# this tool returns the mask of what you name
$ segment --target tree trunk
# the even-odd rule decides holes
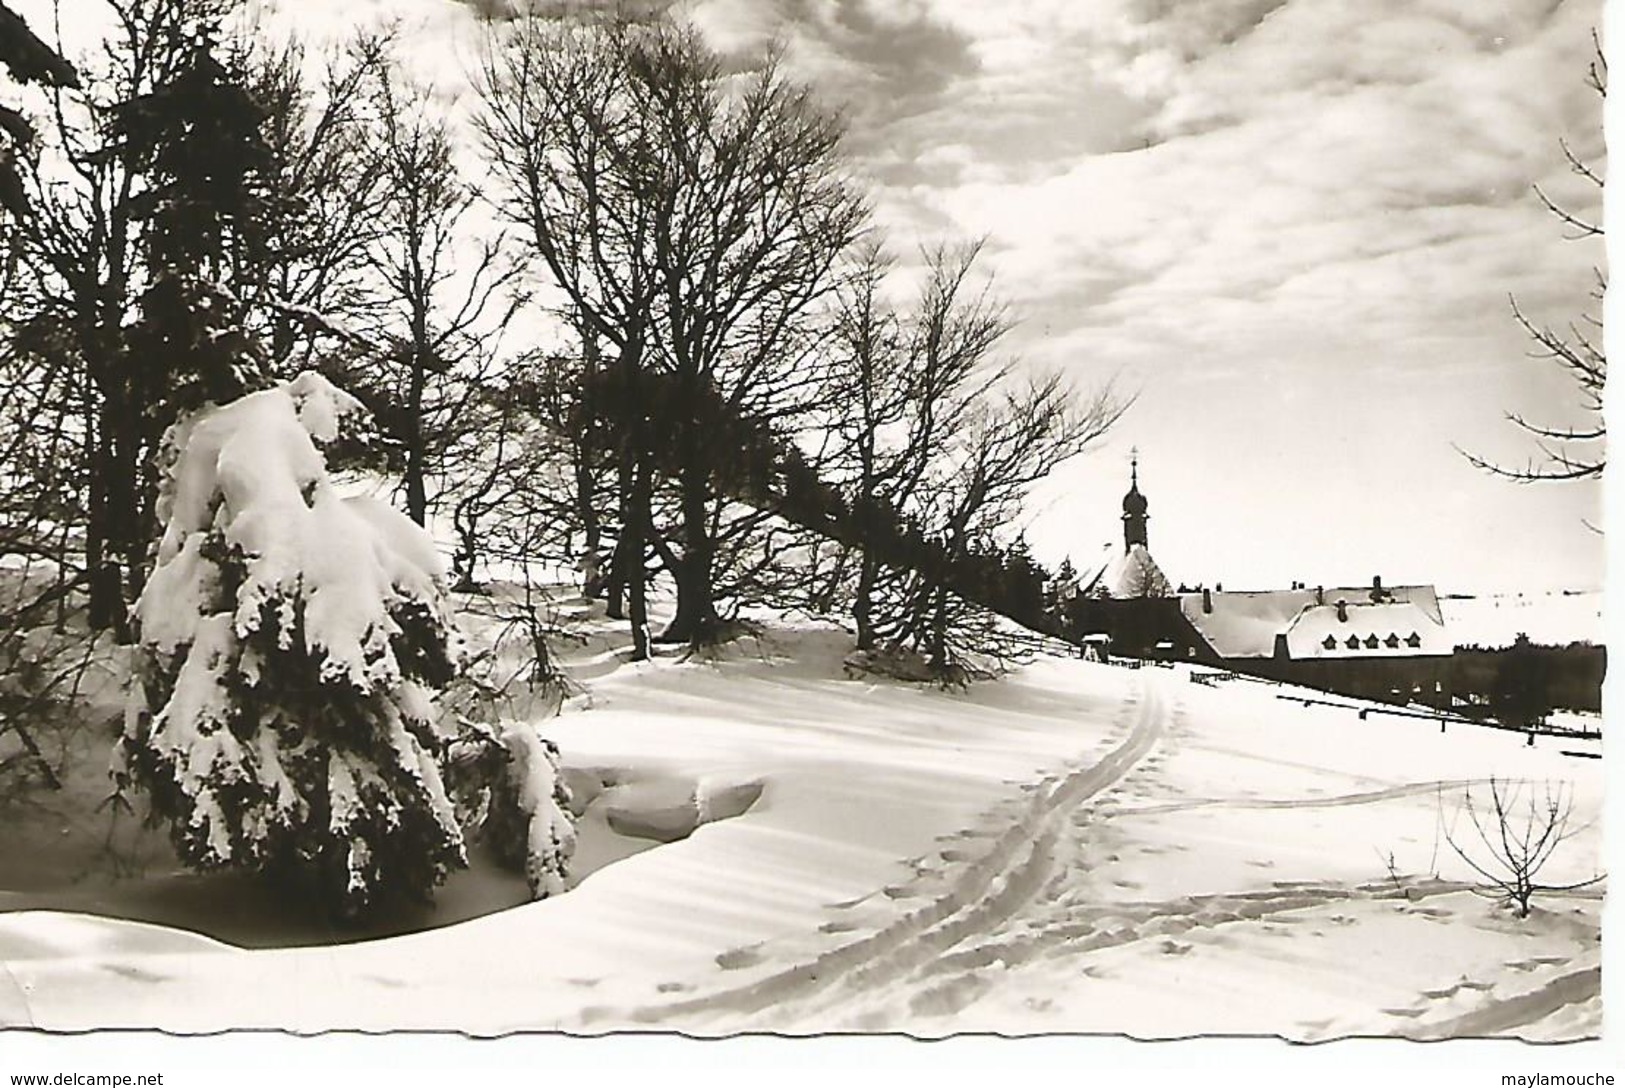
[[[946,644],[947,624],[947,589],[939,585],[934,591],[932,616],[929,636],[928,655],[929,662],[933,669],[944,672],[949,664]]]
[[[879,564],[866,549],[862,554],[852,609],[852,613],[856,626],[857,649],[867,651],[875,648],[875,633],[872,614],[874,589],[878,580]]]
[[[663,643],[687,643],[692,646],[703,645],[716,639],[719,622],[713,599],[712,568],[715,546],[710,536],[708,524],[710,505],[704,484],[706,475],[701,469],[691,469],[682,481],[683,553],[673,573],[676,582],[677,602],[675,616],[659,637]]]
[[[592,440],[597,428],[596,390],[599,367],[599,354],[596,340],[586,322],[582,322],[584,349],[584,368],[580,405],[580,417],[577,422],[574,447],[574,476],[576,512],[584,533],[584,553],[595,560],[601,548],[601,527],[596,504],[596,483],[593,472],[596,451]]]
[[[627,526],[630,516],[630,501],[623,498],[621,509],[622,529],[611,554],[609,573],[605,588],[607,617],[618,620],[627,618],[626,603],[628,578],[627,565],[627,547],[631,533]]]
[[[453,557],[454,592],[477,593],[480,588],[474,577],[474,571],[478,556],[478,525],[472,513],[465,515],[460,512],[454,518],[459,540],[459,545]]]
[[[131,578],[131,588],[139,584],[134,571],[144,553],[138,499],[137,462],[139,447],[135,413],[104,395],[99,406],[90,482],[91,504],[87,548],[90,587],[89,622],[97,630],[111,630],[119,643],[127,644],[132,640],[125,580]]]
[[[419,526],[426,525],[427,509],[426,486],[426,455],[422,416],[426,379],[426,366],[422,351],[414,357],[409,389],[404,441],[406,448],[406,459],[404,471],[408,516]]]
[[[122,600],[116,564],[109,562],[108,549],[111,535],[109,521],[111,513],[108,494],[111,458],[107,440],[100,427],[92,425],[93,435],[89,443],[88,517],[86,539],[86,564],[89,595],[88,608],[88,622],[94,630],[107,630],[120,622]]]
[[[633,533],[632,525],[635,520],[640,526],[647,523],[648,503],[646,483],[640,511],[634,483],[643,454],[639,447],[640,428],[635,425],[636,405],[628,393],[630,403],[617,468],[621,529],[612,553],[606,592],[606,615],[613,619],[627,618],[626,605],[627,585],[629,577],[629,541]],[[639,559],[645,535],[640,530],[636,534]],[[629,372],[626,376],[629,382],[634,376]]]
[[[608,615],[622,619],[623,611],[631,629],[633,661],[647,660],[651,655],[647,607],[645,552],[652,525],[653,457],[646,448],[641,399],[641,351],[628,344],[620,358],[626,406],[618,471],[622,523],[613,558],[608,595]]]
[[[426,525],[427,508],[426,489],[424,477],[424,455],[420,436],[414,435],[407,445],[407,458],[405,470],[406,496],[409,517],[420,526]]]
[[[715,639],[718,622],[713,600],[712,569],[715,547],[709,528],[711,478],[709,456],[713,453],[704,446],[709,436],[701,436],[699,380],[693,373],[683,373],[677,391],[679,402],[673,415],[679,422],[676,461],[680,494],[683,552],[673,570],[677,596],[675,615],[658,640],[665,643],[685,643],[697,647]]]
[[[645,540],[650,524],[649,512],[651,483],[651,468],[646,462],[638,465],[632,474],[628,514],[616,551],[623,555],[623,583],[633,643],[632,659],[636,661],[647,660],[651,654],[646,595],[646,575],[644,562]]]

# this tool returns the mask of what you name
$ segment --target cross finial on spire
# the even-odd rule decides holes
[[[1137,485],[1137,471],[1138,449],[1136,445],[1131,448],[1131,484]]]

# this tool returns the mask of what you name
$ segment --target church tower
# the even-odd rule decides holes
[[[1137,480],[1137,449],[1131,451],[1131,487],[1122,500],[1125,551],[1132,549],[1135,544],[1148,548],[1147,527],[1147,500],[1138,489]]]

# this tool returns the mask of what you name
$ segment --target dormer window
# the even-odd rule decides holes
[[[1350,635],[1345,644],[1348,649],[1352,650],[1356,650],[1360,648],[1360,642],[1356,635]]]
[[[1385,645],[1390,649],[1394,649],[1398,648],[1400,644],[1400,640],[1397,634],[1391,633],[1384,641]]]
[[[1408,646],[1412,648],[1420,648],[1422,641],[1418,633],[1413,632],[1405,641]]]
[[[1337,643],[1335,637],[1331,635],[1327,635],[1322,644],[1326,650],[1335,650]]]
[[[1373,634],[1367,636],[1364,642],[1365,646],[1369,649],[1376,649],[1379,645],[1379,639]]]

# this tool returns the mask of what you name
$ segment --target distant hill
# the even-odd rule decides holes
[[[1493,648],[1511,645],[1519,633],[1526,634],[1533,643],[1562,646],[1576,641],[1604,645],[1603,594],[1600,590],[1571,593],[1510,594],[1467,597],[1445,596],[1440,601],[1446,622],[1456,645]]]

